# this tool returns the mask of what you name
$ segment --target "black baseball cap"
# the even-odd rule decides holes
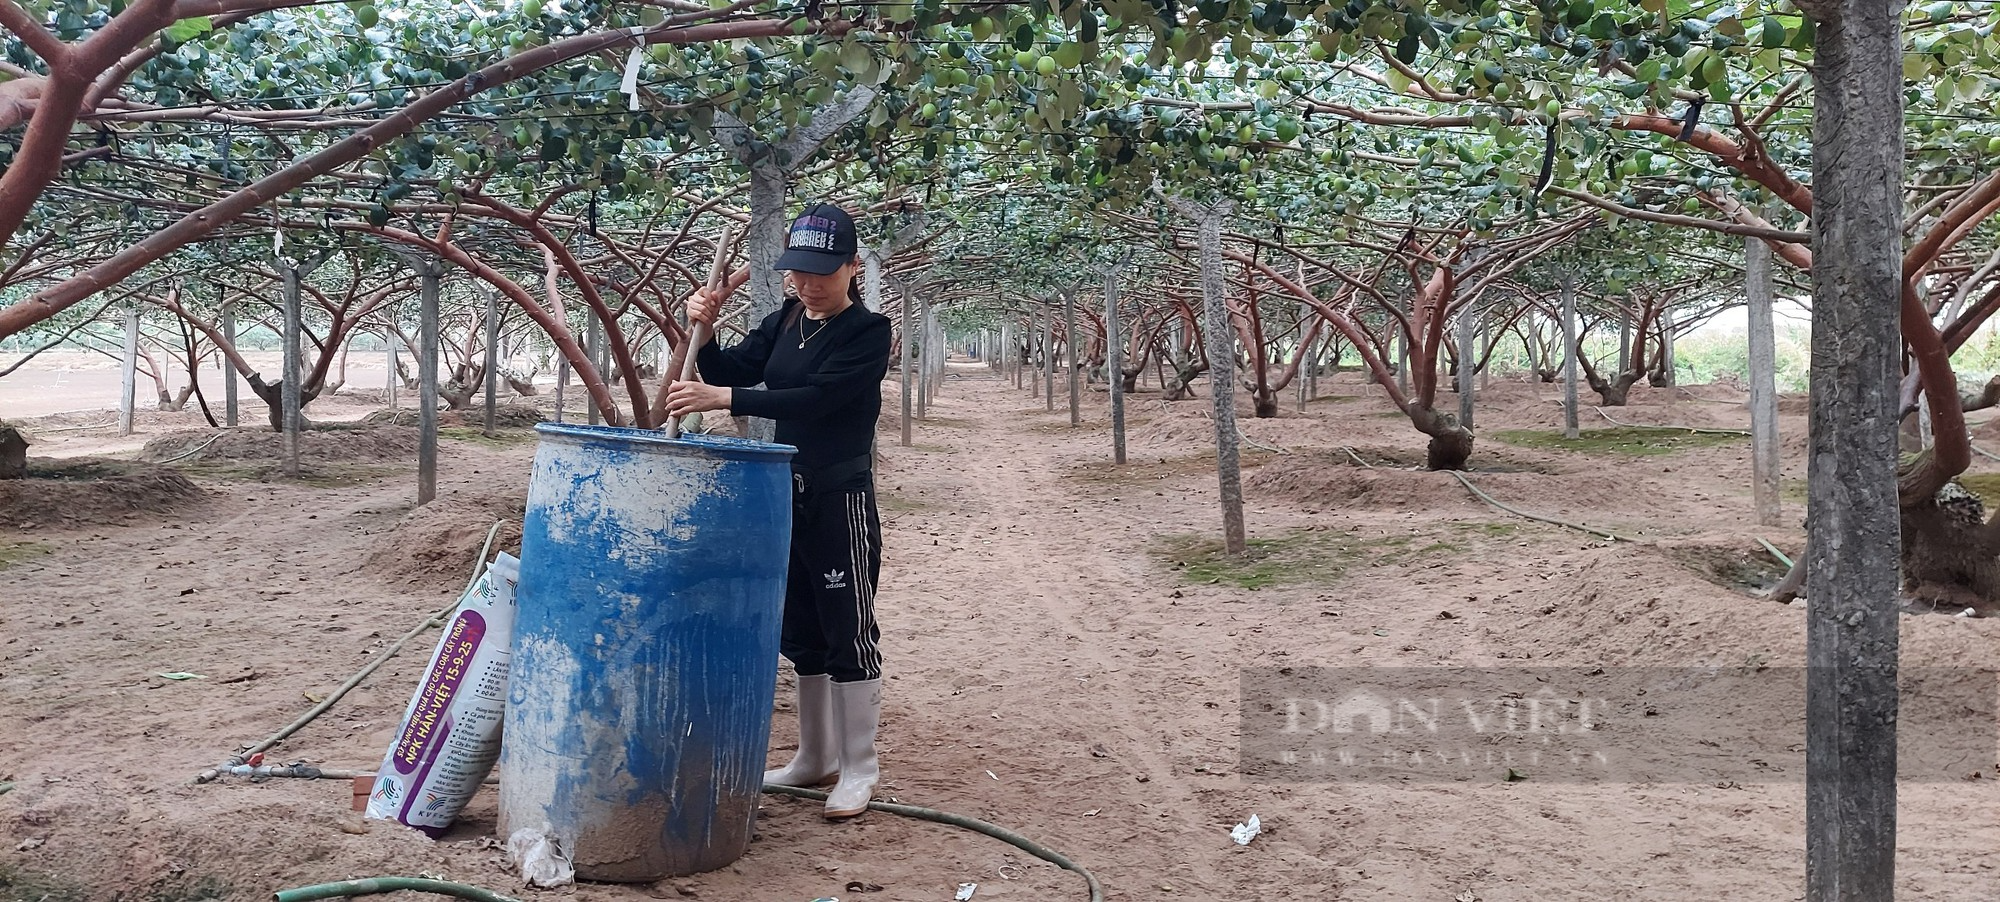
[[[798,271],[819,275],[829,274],[856,258],[858,251],[857,232],[853,221],[847,212],[833,204],[818,204],[809,207],[796,218],[790,229],[786,250],[775,266],[777,270]]]

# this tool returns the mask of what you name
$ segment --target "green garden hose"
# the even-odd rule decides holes
[[[448,895],[480,902],[520,902],[513,898],[472,886],[425,878],[377,877],[294,888],[274,893],[274,902],[298,902],[408,890]],[[1060,853],[1010,830],[976,818],[912,805],[870,801],[868,809],[968,829],[1008,843],[1038,858],[1080,875],[1086,881],[1090,902],[1104,902],[1103,889],[1095,876]],[[784,795],[824,802],[827,793],[815,790],[766,783],[762,791],[768,794]]]
[[[435,879],[391,876],[368,878],[312,885],[279,891],[273,895],[274,902],[311,902],[317,900],[385,893],[405,890],[447,895],[479,902],[520,902],[515,898],[477,887]]]
[[[1086,881],[1090,902],[1104,902],[1103,890],[1096,877],[1090,872],[1059,853],[1021,835],[994,824],[967,816],[906,804],[870,801],[869,809],[968,829],[1001,840],[1043,860],[1080,875]],[[766,783],[763,790],[767,794],[786,795],[823,802],[828,796],[822,791]]]

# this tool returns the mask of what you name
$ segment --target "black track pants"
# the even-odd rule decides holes
[[[881,559],[881,529],[873,488],[795,495],[789,566],[782,623],[781,651],[800,675],[828,674],[836,683],[880,678],[879,632],[874,611],[874,597]]]

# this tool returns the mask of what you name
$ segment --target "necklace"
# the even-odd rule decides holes
[[[798,346],[801,350],[806,347],[806,343],[819,334],[825,331],[834,319],[838,317],[839,313],[837,313],[822,322],[821,326],[817,329],[809,336],[804,334],[803,325],[801,325],[801,340]]]

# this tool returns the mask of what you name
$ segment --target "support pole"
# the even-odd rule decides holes
[[[1563,311],[1563,338],[1565,351],[1564,394],[1565,438],[1572,440],[1579,439],[1578,404],[1578,341],[1576,315],[1576,276],[1566,273],[1558,281]]]
[[[1054,408],[1053,392],[1056,361],[1054,350],[1054,311],[1044,311],[1043,367],[1045,408],[1046,412],[1053,412]]]
[[[917,386],[915,395],[916,417],[921,420],[927,416],[928,398],[930,390],[929,372],[934,351],[930,341],[931,336],[929,319],[930,313],[926,306],[918,315],[917,336],[921,344],[917,357]]]
[[[1064,292],[1066,362],[1068,367],[1070,425],[1074,427],[1080,425],[1080,378],[1077,348],[1077,333],[1075,319],[1075,301],[1077,289],[1073,287]]]
[[[438,360],[440,340],[439,305],[439,284],[444,268],[441,260],[423,259],[418,264],[420,284],[419,362],[419,439],[418,506],[430,503],[436,496],[438,437]]]
[[[124,345],[121,363],[121,388],[119,420],[120,435],[132,435],[134,428],[136,397],[136,384],[140,311],[136,301],[126,308],[124,327]]]
[[[1470,432],[1474,427],[1475,383],[1476,357],[1474,343],[1473,312],[1469,309],[1460,311],[1457,322],[1458,364],[1457,388],[1459,396],[1459,419],[1462,426]]]
[[[399,381],[397,371],[398,350],[396,336],[392,330],[384,328],[386,366],[388,371],[385,388],[388,407],[393,410],[398,407],[398,397]]]
[[[600,375],[608,372],[601,365],[602,328],[594,310],[586,312],[586,357],[596,366]],[[586,392],[586,401],[587,423],[594,426],[599,424],[601,416],[593,394]]]
[[[297,263],[281,259],[278,264],[282,277],[283,328],[282,345],[284,356],[281,392],[282,438],[282,473],[288,477],[297,477],[300,473],[299,441],[301,397],[301,271]]]
[[[906,287],[900,286],[901,354],[900,368],[901,386],[900,440],[903,447],[912,447],[912,431],[913,377],[916,335],[913,330],[914,322],[912,293]]]
[[[1808,4],[1818,26],[1814,42],[1812,344],[1806,575],[1806,902],[1890,902],[1896,883],[1900,513],[1897,436],[1898,392],[1904,346],[1900,329],[1903,278],[1904,130],[1893,126],[1903,121],[1902,4],[1863,0],[1827,0]],[[1955,386],[1936,386],[1935,394],[1957,391]]]
[[[1107,270],[1104,281],[1105,315],[1107,338],[1107,358],[1114,452],[1114,464],[1123,466],[1127,461],[1127,441],[1121,333],[1118,308],[1119,266]]]
[[[1297,346],[1294,353],[1296,366],[1293,378],[1296,382],[1296,400],[1297,410],[1302,413],[1306,410],[1310,363],[1310,350],[1307,339],[1308,333],[1307,323],[1312,311],[1308,305],[1301,303],[1298,307]]]
[[[495,434],[497,414],[497,382],[499,322],[498,292],[489,290],[487,294],[485,341],[486,339],[484,383],[485,395],[483,433],[490,438]]]
[[[1773,314],[1772,258],[1770,248],[1762,240],[1753,238],[1745,240],[1746,262],[1746,297],[1748,304],[1748,359],[1750,374],[1750,400],[1753,447],[1753,493],[1758,523],[1764,526],[1777,526],[1781,520],[1781,475],[1775,375],[1775,348]]]
[[[233,428],[239,426],[239,406],[238,383],[241,377],[225,356],[221,365],[225,378],[225,426]],[[236,334],[235,305],[233,301],[224,301],[222,328],[225,340],[231,348],[235,347]]]

